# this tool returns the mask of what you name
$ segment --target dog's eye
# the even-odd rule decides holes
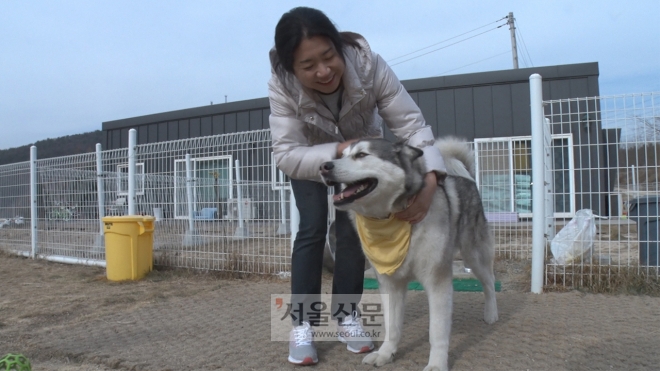
[[[368,154],[363,152],[360,152],[356,154],[355,153],[354,158],[356,158],[357,159],[366,157],[367,155],[368,157]]]

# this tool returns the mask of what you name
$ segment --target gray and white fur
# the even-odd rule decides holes
[[[475,181],[474,154],[466,142],[453,138],[438,139],[435,144],[441,150],[447,169],[447,175],[437,188],[429,211],[422,221],[413,225],[410,246],[403,264],[391,275],[377,274],[381,295],[389,295],[390,306],[384,309],[386,339],[377,351],[369,354],[363,359],[363,363],[379,366],[392,362],[400,341],[403,329],[404,303],[408,282],[418,280],[423,286],[428,296],[430,321],[429,333],[431,348],[428,364],[423,370],[448,370],[448,355],[452,316],[453,277],[452,272],[453,258],[459,250],[465,263],[482,283],[485,298],[484,321],[490,325],[498,320],[493,267],[494,251],[494,241],[485,217],[481,200]],[[405,208],[409,198],[423,188],[425,171],[420,150],[400,143],[394,144],[382,139],[368,139],[356,142],[345,150],[342,158],[322,164],[320,172],[327,184],[365,184],[346,197],[335,195],[335,207],[375,218],[384,218]]]

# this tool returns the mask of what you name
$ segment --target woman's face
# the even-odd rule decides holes
[[[339,87],[341,83],[345,68],[344,62],[332,43],[325,37],[317,36],[303,39],[294,53],[294,64],[293,66],[294,74],[305,87],[327,94],[335,92]]]

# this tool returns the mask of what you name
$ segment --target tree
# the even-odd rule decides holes
[[[38,149],[38,158],[40,159],[94,152],[96,143],[103,143],[103,133],[100,129],[96,131],[42,140],[31,144],[18,147],[0,150],[0,165],[20,162],[29,161],[30,151],[30,146],[35,145]]]
[[[660,142],[660,116],[643,117],[639,116],[634,116],[626,120],[626,121],[622,128],[621,143],[621,148],[629,148],[633,147],[637,148],[653,144],[654,145]]]

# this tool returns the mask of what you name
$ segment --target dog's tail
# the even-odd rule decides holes
[[[476,176],[475,169],[475,159],[474,152],[470,146],[466,141],[454,137],[448,136],[436,140],[435,145],[440,151],[444,160],[448,175],[459,176],[475,180]]]

